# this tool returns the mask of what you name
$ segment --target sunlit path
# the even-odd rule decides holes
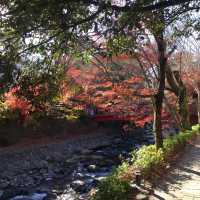
[[[165,178],[162,182],[158,182],[157,184],[157,188],[155,190],[155,195],[149,198],[152,200],[163,199],[170,200],[174,199],[185,200],[196,200],[200,199],[200,137],[198,137],[194,144],[186,148],[186,150],[180,159],[178,160],[177,165]]]

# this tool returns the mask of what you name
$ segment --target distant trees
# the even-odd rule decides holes
[[[5,67],[4,60],[9,60],[9,66],[14,66],[23,59],[27,60],[34,55],[38,56],[42,60],[41,65],[54,62],[64,55],[69,54],[82,59],[86,62],[91,62],[91,56],[95,56],[99,55],[109,59],[115,55],[119,55],[123,53],[132,54],[136,57],[141,49],[150,42],[156,43],[155,48],[157,56],[153,68],[156,72],[156,85],[154,94],[152,96],[152,103],[154,110],[154,129],[157,148],[162,147],[162,109],[165,96],[166,80],[167,78],[170,87],[179,99],[181,122],[184,128],[188,127],[188,112],[185,105],[187,104],[187,96],[185,87],[183,83],[180,79],[180,74],[176,72],[172,72],[168,60],[174,50],[173,44],[170,44],[166,38],[166,33],[169,28],[172,37],[190,36],[191,31],[190,27],[193,26],[198,30],[200,21],[198,18],[195,22],[191,16],[191,12],[199,11],[200,7],[200,2],[195,0],[179,0],[175,1],[171,0],[157,1],[152,0],[145,2],[127,0],[125,5],[120,7],[116,5],[111,1],[81,0],[83,1],[66,1],[62,0],[58,1],[38,1],[34,0],[28,1],[23,0],[19,1],[9,0],[0,2],[0,28],[1,32],[0,49],[0,67]],[[48,93],[51,98],[51,93],[47,88],[54,90],[55,83],[58,84],[58,80],[52,75],[49,77],[43,74],[42,76],[30,81],[33,86],[38,85],[42,85],[41,90],[44,94]],[[20,80],[21,89],[23,88],[21,95],[27,96],[27,98],[32,99],[27,81],[26,74]],[[58,70],[51,66],[52,74],[56,74]],[[179,22],[182,22],[182,29],[177,28]],[[144,69],[144,77],[149,76]],[[46,101],[45,97],[41,97],[42,101]],[[34,69],[39,70],[35,65]],[[116,69],[118,65],[113,66]],[[14,73],[8,73],[9,76]],[[8,55],[12,55],[10,59]],[[118,77],[122,78],[118,73]]]

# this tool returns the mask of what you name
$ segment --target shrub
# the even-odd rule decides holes
[[[175,151],[179,148],[185,145],[187,142],[188,141],[194,136],[195,136],[198,131],[198,126],[194,126],[192,130],[188,130],[183,132],[181,132],[178,134],[177,135],[166,138],[163,143],[163,148],[166,155],[167,155],[174,152]]]
[[[100,183],[99,188],[99,189],[95,195],[95,196],[92,197],[91,200],[128,200],[129,193],[131,189],[131,187],[128,182],[120,179],[118,177],[116,174],[113,174],[113,175],[107,178]]]
[[[133,180],[133,176],[135,171],[135,166],[134,168],[133,164],[129,164],[128,162],[123,162],[116,170],[117,176],[122,180],[124,180],[130,182]]]
[[[18,120],[20,118],[21,114],[19,110],[20,109],[14,109],[14,110],[10,108],[7,104],[7,103],[0,101],[0,121],[1,125],[5,125],[7,122],[12,121]]]
[[[148,146],[144,146],[140,149],[137,152],[137,158],[135,162],[134,161],[134,165],[142,171],[144,175],[148,174],[154,167],[163,165],[164,163],[164,153],[162,149],[156,149],[155,145],[150,145]]]
[[[196,133],[198,133],[200,130],[200,125],[196,124],[198,125],[192,126],[192,131]]]
[[[165,139],[163,143],[163,147],[165,154],[165,155],[169,155],[170,154],[174,151],[177,144],[178,140],[176,140],[171,137],[170,137],[166,139]]]
[[[68,110],[68,112],[65,117],[66,119],[70,121],[74,121],[79,120],[81,122],[86,123],[88,120],[89,119],[87,115],[84,110],[74,109],[70,109],[72,110]]]

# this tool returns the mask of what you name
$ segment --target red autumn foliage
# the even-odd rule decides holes
[[[26,119],[29,116],[32,106],[28,101],[22,98],[20,98],[15,95],[16,93],[19,89],[19,87],[15,87],[11,89],[10,90],[10,91],[6,93],[5,94],[5,102],[9,107],[10,109],[14,111],[18,110],[20,112],[21,118],[22,121]]]

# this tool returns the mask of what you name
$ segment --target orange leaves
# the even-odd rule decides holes
[[[20,87],[15,87],[10,90],[10,91],[5,94],[5,103],[11,108],[9,109],[15,110],[19,110],[21,114],[22,117],[25,118],[28,116],[32,107],[30,103],[27,100],[16,97],[15,94],[19,88]]]
[[[147,88],[142,88],[144,89],[140,89],[140,94],[145,97],[146,95],[148,97],[154,95],[155,91],[153,89]]]
[[[140,76],[134,76],[129,79],[125,81],[124,82],[128,84],[136,84],[143,83],[144,82],[144,78]]]

